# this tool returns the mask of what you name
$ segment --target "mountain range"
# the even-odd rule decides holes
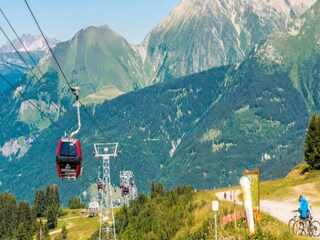
[[[22,77],[35,66],[35,62],[37,64],[44,54],[47,47],[45,41],[41,35],[35,36],[28,34],[24,34],[19,37],[24,46],[23,47],[18,38],[14,39],[10,42],[8,41],[0,47],[0,66],[1,74],[7,78],[13,84]],[[53,38],[46,37],[51,47],[54,47],[59,41]],[[0,84],[0,92],[8,88],[7,84]],[[16,50],[12,47],[11,43],[12,43],[19,52],[19,54],[14,51]],[[33,61],[25,49],[29,52],[33,59]],[[23,59],[22,61],[21,56]],[[28,66],[27,68],[26,63]]]
[[[251,50],[253,46],[261,41],[269,34],[273,32],[283,30],[316,1],[289,1],[285,0],[273,1],[262,1],[242,0],[238,1],[218,0],[183,0],[162,22],[151,31],[143,42],[139,47],[149,77],[147,79],[149,84],[205,70],[217,66],[240,63]]]
[[[168,187],[184,184],[190,184],[199,189],[225,186],[236,184],[244,169],[260,168],[263,180],[284,176],[295,165],[302,160],[302,144],[310,113],[318,110],[319,56],[319,0],[308,10],[306,8],[316,1],[307,1],[304,6],[301,1],[265,1],[257,3],[250,1],[237,1],[241,5],[231,4],[227,1],[205,1],[205,8],[195,0],[184,0],[170,15],[151,32],[140,46],[133,46],[106,26],[97,28],[91,27],[77,33],[70,41],[59,44],[53,49],[71,84],[81,85],[81,97],[86,104],[86,111],[82,110],[83,127],[78,137],[82,140],[84,155],[84,172],[77,182],[61,182],[57,177],[54,159],[56,143],[65,131],[76,127],[75,111],[72,107],[72,96],[49,56],[43,57],[41,67],[46,76],[43,84],[38,83],[30,75],[20,79],[17,83],[23,93],[44,111],[42,115],[16,92],[6,91],[0,100],[1,108],[0,122],[11,122],[10,127],[2,123],[0,127],[3,136],[0,140],[1,152],[0,191],[7,190],[16,193],[18,197],[31,198],[35,189],[48,183],[57,182],[64,193],[63,199],[86,190],[97,178],[99,161],[91,157],[94,142],[118,141],[122,154],[111,161],[112,184],[117,184],[118,174],[120,170],[133,170],[138,188],[146,192],[151,181],[161,181]],[[199,18],[216,12],[217,20],[225,19],[212,25],[210,18],[201,25]],[[219,39],[227,46],[216,45],[217,38],[212,37],[217,31],[227,38]],[[239,44],[239,37],[242,30],[246,34],[247,44]],[[92,116],[108,138],[103,137],[88,115]],[[232,17],[242,27],[226,29],[231,23]],[[202,51],[203,43],[212,41],[207,51]],[[43,114],[49,114],[56,124],[49,121]],[[201,42],[201,36],[210,38]],[[193,53],[206,53],[205,57]],[[182,75],[189,75],[181,78],[174,78]],[[238,12],[232,14],[231,8]],[[188,74],[204,70],[200,73]]]
[[[65,73],[67,78],[84,86],[84,94],[87,98],[85,103],[94,103],[101,102],[127,92],[135,90],[174,78],[206,70],[213,67],[236,63],[240,63],[255,45],[265,38],[270,33],[284,29],[313,4],[315,0],[302,1],[300,0],[262,1],[258,3],[251,0],[232,1],[222,0],[183,0],[171,13],[150,32],[142,43],[138,45],[132,45],[107,26],[95,27],[89,27],[79,32],[70,41],[62,43],[55,49],[58,60],[63,63]],[[50,69],[57,70],[56,63],[48,60],[44,70]],[[60,74],[59,81],[64,81]]]
[[[21,42],[20,42],[18,38],[14,39],[11,41],[12,43],[19,52],[26,52],[26,51],[24,47],[26,47],[27,51],[32,52],[39,52],[47,50],[47,46],[45,41],[41,35],[22,34],[22,35],[18,37],[20,38]],[[12,46],[10,42],[7,41],[7,42],[0,47],[0,53],[11,53],[15,52],[15,50]],[[57,45],[60,41],[54,38],[46,37],[47,40],[51,48]],[[21,44],[22,41],[23,45]]]

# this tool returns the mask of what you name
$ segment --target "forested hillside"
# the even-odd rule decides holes
[[[213,102],[220,96],[220,85],[223,80],[228,68],[223,68],[212,70],[173,81],[169,83],[156,85],[139,91],[124,95],[93,108],[86,108],[89,113],[94,112],[94,118],[99,127],[105,132],[107,139],[101,133],[94,124],[84,124],[78,136],[81,140],[83,153],[83,175],[76,181],[61,181],[58,177],[55,164],[55,153],[58,140],[64,133],[58,128],[52,128],[44,130],[42,135],[32,143],[33,147],[18,161],[14,161],[4,164],[3,172],[20,169],[21,174],[19,178],[10,175],[3,177],[3,183],[9,181],[14,184],[0,186],[10,191],[24,193],[22,196],[29,198],[34,194],[23,190],[28,188],[31,181],[34,188],[40,188],[43,183],[57,183],[62,192],[61,197],[64,203],[70,197],[85,190],[93,182],[97,182],[98,168],[102,161],[92,157],[93,143],[98,142],[119,142],[120,155],[116,158],[111,160],[111,168],[112,184],[119,185],[119,172],[123,170],[130,170],[134,172],[138,189],[144,191],[148,189],[151,180],[161,176],[161,170],[169,161],[182,136],[186,136],[193,126],[210,107]],[[76,109],[71,109],[60,122],[67,129],[74,129],[76,125]],[[82,122],[87,123],[92,121],[82,108]]]
[[[8,193],[1,193],[0,196],[0,239],[31,239],[35,231],[37,225],[35,216],[34,216],[31,208],[28,202],[24,201],[17,202],[14,196]]]
[[[237,182],[244,169],[261,168],[261,179],[270,179],[285,176],[292,167],[303,160],[302,145],[310,115],[319,109],[319,62],[320,57],[318,40],[319,32],[319,1],[286,30],[270,35],[252,50],[241,64],[221,67],[158,84],[128,93],[99,104],[83,105],[81,109],[82,128],[77,137],[81,140],[83,151],[83,173],[77,181],[59,181],[55,164],[55,153],[58,140],[63,136],[65,132],[69,133],[77,127],[76,111],[73,107],[72,94],[61,79],[60,74],[53,68],[48,69],[42,84],[27,76],[18,81],[19,88],[31,101],[27,101],[18,91],[6,90],[0,103],[7,108],[1,108],[0,129],[4,137],[0,139],[1,151],[0,191],[11,191],[19,198],[31,199],[35,190],[46,184],[57,183],[61,191],[62,202],[65,203],[70,196],[76,196],[86,192],[91,184],[97,182],[98,171],[103,161],[92,156],[93,144],[97,142],[119,142],[119,152],[117,158],[111,160],[111,177],[113,186],[119,184],[119,171],[129,170],[134,172],[139,191],[148,192],[148,187],[151,181],[160,181],[167,187],[190,184],[197,189],[214,188],[232,185]],[[100,37],[98,30],[89,28],[80,32],[71,42],[62,44],[56,48],[57,54],[62,58],[68,48],[68,58],[64,59],[64,65],[73,62],[78,42],[85,42],[88,48],[92,48],[90,36]],[[130,49],[133,57],[135,54],[125,41],[106,27],[103,36],[112,36],[120,41],[115,45],[120,52]],[[79,71],[73,72],[72,64],[67,68],[73,84],[77,83]],[[79,55],[87,53],[82,48],[77,57],[81,66],[88,66]],[[119,60],[119,67],[128,70]],[[98,82],[93,81],[88,83],[91,87]],[[31,103],[42,109],[40,113]],[[87,88],[82,98],[87,97]],[[100,47],[104,46],[102,41],[98,43]],[[108,55],[108,50],[102,52]]]
[[[192,184],[199,188],[206,188],[206,184],[213,186],[226,186],[234,184],[242,173],[243,169],[253,169],[260,166],[262,179],[281,177],[294,166],[302,160],[302,144],[309,115],[302,95],[293,87],[289,75],[284,73],[265,74],[263,66],[256,63],[254,59],[250,59],[242,64],[234,73],[228,76],[227,86],[232,85],[212,108],[200,120],[185,139],[181,143],[177,149],[173,159],[164,170],[161,180],[170,186],[173,178],[180,184]]]

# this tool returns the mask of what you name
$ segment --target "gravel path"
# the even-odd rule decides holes
[[[299,207],[299,203],[294,204],[290,201],[282,201],[264,200],[260,200],[261,210],[264,212],[268,213],[272,216],[286,223],[288,223],[288,222],[294,214],[293,212],[292,214],[292,210],[297,210]],[[318,207],[312,207],[312,211],[313,219],[320,220],[320,208]]]
[[[294,214],[291,210],[297,210],[299,207],[298,198],[295,204],[292,200],[279,201],[269,200],[260,200],[261,210],[263,212],[265,212],[285,223],[289,223],[288,222]],[[320,220],[320,208],[318,207],[312,207],[312,209],[313,219]],[[238,195],[240,194],[240,190],[236,190],[235,193],[236,204],[243,204],[241,203],[243,202],[238,199]],[[220,201],[224,201],[224,192],[217,192],[216,195]],[[226,191],[227,195],[226,201],[231,201],[230,196],[229,198],[230,192],[231,191],[227,192]]]
[[[299,208],[299,204],[293,204],[287,201],[281,201],[283,202],[278,201],[268,200],[260,200],[261,210],[263,212],[265,212],[274,217],[282,221],[283,222],[288,223],[288,222],[294,215],[294,213],[292,213],[292,210],[296,210]]]

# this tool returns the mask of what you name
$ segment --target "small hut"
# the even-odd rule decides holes
[[[94,216],[98,214],[97,213],[100,211],[100,207],[98,202],[96,201],[92,201],[94,202],[90,202],[89,205],[88,209],[90,216]]]

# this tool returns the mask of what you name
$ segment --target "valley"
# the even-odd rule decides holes
[[[87,204],[95,197],[95,190],[102,168],[102,162],[93,156],[94,143],[119,143],[119,148],[115,158],[110,161],[111,185],[115,188],[121,185],[120,172],[126,170],[132,171],[141,197],[130,210],[124,208],[118,209],[120,229],[123,239],[133,239],[140,234],[150,234],[145,239],[154,239],[153,234],[169,234],[171,239],[199,239],[213,234],[210,204],[216,193],[236,189],[243,170],[259,168],[261,172],[261,204],[264,214],[263,231],[286,239],[285,235],[292,237],[285,225],[297,203],[299,192],[308,195],[314,208],[315,218],[319,218],[318,181],[318,171],[306,175],[300,174],[290,177],[293,168],[305,161],[305,141],[311,116],[320,110],[319,88],[320,78],[320,0],[239,1],[213,0],[182,0],[164,19],[147,34],[141,43],[133,45],[106,24],[99,26],[89,26],[80,30],[69,40],[60,42],[52,38],[52,53],[40,40],[24,34],[25,42],[38,64],[26,61],[35,72],[30,70],[10,47],[9,42],[0,49],[0,133],[0,193],[12,193],[18,201],[25,200],[32,204],[36,190],[52,184],[58,186],[62,205],[66,206],[70,197],[79,196]],[[56,161],[58,140],[77,129],[78,123],[74,96],[70,89],[75,86],[80,88],[80,101],[81,129],[75,138],[81,140],[82,158],[82,174],[75,180],[60,180],[57,172]],[[98,218],[80,218],[77,211],[66,210],[66,216],[60,216],[58,227],[51,231],[52,237],[59,236],[64,221],[72,238],[87,239],[97,232]],[[160,226],[154,227],[147,233],[135,232],[148,225],[140,215],[140,211],[149,216],[156,215],[150,221],[167,225],[164,219],[170,216],[175,222],[166,233],[160,231]],[[239,236],[242,227],[234,229],[229,226],[223,229],[225,235]],[[230,213],[234,204],[223,201],[224,211]],[[151,196],[158,197],[163,206],[157,207]],[[272,224],[279,224],[280,233],[272,231]],[[190,196],[186,186],[191,186],[195,194]],[[152,183],[160,184],[158,189],[149,189]],[[162,216],[163,209],[170,209],[170,214]],[[19,45],[22,57],[29,58]],[[89,230],[85,235],[81,226],[87,226]],[[174,205],[172,199],[177,199],[178,205]]]

